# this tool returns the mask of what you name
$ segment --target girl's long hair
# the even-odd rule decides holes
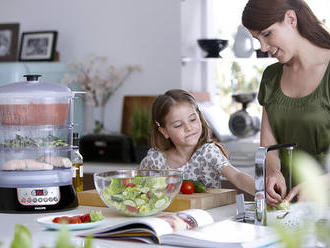
[[[305,38],[315,45],[322,48],[330,49],[330,34],[320,21],[317,18],[304,0],[249,0],[244,9],[242,16],[242,23],[247,29],[255,31],[260,31],[265,29],[277,22],[281,22],[284,20],[285,14],[288,10],[294,10],[297,17],[298,30],[301,36]]]
[[[169,112],[171,107],[172,107],[178,103],[188,102],[194,106],[198,114],[201,121],[202,127],[202,133],[200,138],[196,146],[194,151],[198,148],[205,143],[215,143],[226,157],[228,158],[228,155],[225,149],[220,143],[216,141],[211,138],[211,132],[209,127],[201,112],[200,111],[194,98],[191,94],[183,90],[179,89],[173,89],[168,91],[164,94],[157,97],[153,103],[152,108],[152,129],[151,142],[152,146],[162,151],[166,151],[174,147],[173,143],[170,139],[166,139],[159,130],[159,127],[165,127],[165,117]]]

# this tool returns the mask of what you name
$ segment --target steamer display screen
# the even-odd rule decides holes
[[[37,196],[41,196],[45,195],[45,191],[41,189],[37,190],[35,190],[35,195]]]

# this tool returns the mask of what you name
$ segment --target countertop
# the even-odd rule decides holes
[[[90,174],[112,170],[123,169],[133,169],[138,168],[138,164],[136,163],[119,163],[101,162],[84,162],[84,173],[90,173]]]
[[[96,172],[102,172],[111,170],[124,169],[133,169],[138,168],[138,164],[136,163],[120,163],[92,162],[84,162],[84,173],[88,173],[92,174]],[[246,173],[252,177],[254,177],[254,172],[255,170],[254,165],[249,165],[233,164],[233,166],[237,168],[241,171],[245,173]]]
[[[92,209],[97,210],[101,210],[105,218],[106,224],[116,224],[130,220],[136,217],[124,217],[108,208],[84,206],[80,206],[73,210],[53,213],[33,214],[30,213],[26,214],[8,214],[0,213],[0,218],[1,222],[0,227],[0,242],[3,242],[2,247],[6,248],[10,246],[11,241],[14,235],[14,230],[15,224],[21,224],[27,227],[32,234],[33,242],[33,248],[39,248],[43,245],[48,248],[52,248],[55,243],[58,233],[55,231],[45,229],[44,227],[37,223],[37,219],[49,215],[62,216],[72,214],[82,214],[87,213]],[[170,246],[149,245],[137,242],[115,241],[110,240],[94,239],[93,242],[93,248],[113,248],[118,247],[123,248],[156,247],[174,247]],[[233,217],[236,213],[236,204],[232,204],[208,210],[215,220],[218,221]],[[84,239],[74,236],[74,235],[84,231],[72,231],[72,241],[77,245],[82,245]]]

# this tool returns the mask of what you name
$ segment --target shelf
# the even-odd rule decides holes
[[[206,58],[200,57],[202,58],[194,57],[196,58],[190,57],[182,57],[181,60],[182,65],[183,65],[190,62],[206,62],[222,59],[222,57],[214,58]]]
[[[195,57],[182,57],[181,60],[181,64],[184,65],[187,63],[196,62],[204,62],[202,63],[219,60],[232,61],[264,61],[262,62],[268,61],[272,61],[276,62],[276,59],[275,58],[267,57],[263,57],[259,58],[251,56],[252,57],[244,58],[240,58],[234,57],[227,58],[221,57],[215,58],[211,58],[199,57],[201,58]]]

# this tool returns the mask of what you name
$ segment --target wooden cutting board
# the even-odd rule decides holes
[[[232,189],[208,189],[208,192],[204,193],[184,194],[178,194],[171,204],[165,211],[172,212],[180,211],[182,210],[195,208],[202,209],[208,209],[235,203],[236,191]],[[96,190],[87,190],[89,191],[78,192],[79,205],[95,206],[102,207],[106,207],[102,200],[97,193]]]

